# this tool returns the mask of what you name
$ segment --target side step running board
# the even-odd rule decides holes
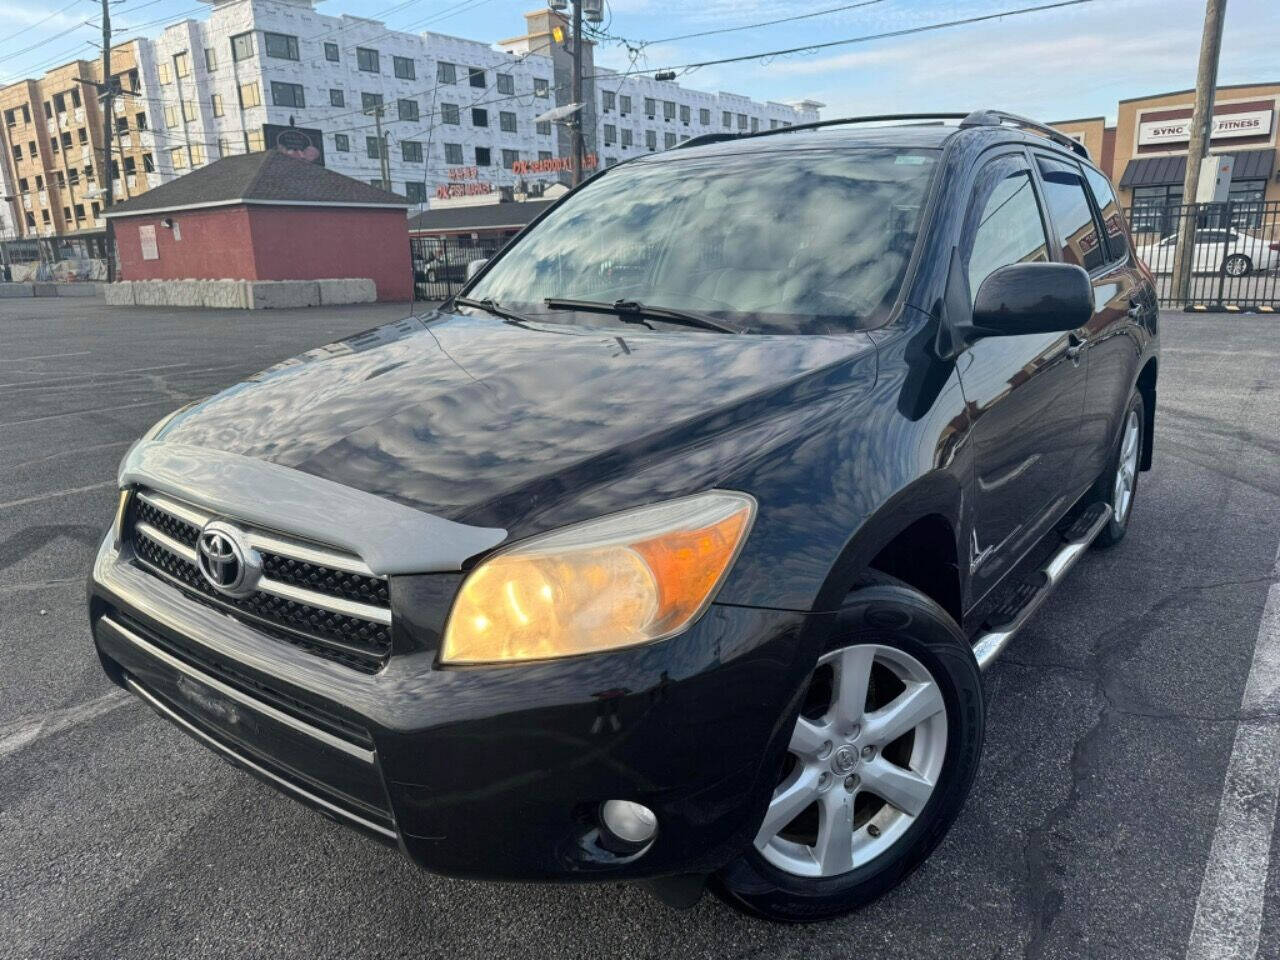
[[[991,627],[976,638],[973,645],[973,651],[979,667],[984,670],[989,667],[1084,553],[1112,516],[1111,505],[1099,505],[1083,515],[1065,535],[1065,542],[1033,579],[1034,590],[1007,621]]]

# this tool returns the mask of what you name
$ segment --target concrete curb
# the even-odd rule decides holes
[[[376,282],[368,278],[331,278],[318,280],[247,281],[241,280],[157,280],[121,281],[103,285],[106,304],[116,306],[168,306],[237,309],[276,309],[377,302]]]
[[[93,297],[99,293],[99,288],[106,285],[93,282],[9,282],[0,284],[0,298],[51,297]]]

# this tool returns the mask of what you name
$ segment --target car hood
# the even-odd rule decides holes
[[[163,441],[207,447],[281,464],[451,519],[511,528],[543,502],[574,495],[578,488],[621,476],[692,445],[706,444],[741,421],[761,418],[805,402],[802,384],[816,372],[875,352],[867,335],[740,336],[688,330],[505,322],[492,317],[455,314],[408,318],[311,351],[277,365],[181,412],[158,434]]]

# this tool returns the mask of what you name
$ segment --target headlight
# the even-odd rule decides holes
[[[458,664],[548,659],[625,647],[659,640],[681,632],[706,609],[744,543],[755,515],[755,499],[742,493],[716,491],[639,508],[535,537],[485,560],[464,582],[448,619],[442,647],[442,662]]]

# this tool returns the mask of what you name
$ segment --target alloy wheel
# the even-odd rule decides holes
[[[1134,496],[1140,443],[1140,427],[1137,410],[1131,410],[1126,421],[1118,465],[1114,481],[1113,496],[1113,511],[1115,520],[1119,525],[1124,523]]]
[[[891,848],[923,812],[940,777],[947,749],[947,717],[942,693],[932,674],[918,659],[898,648],[877,644],[857,644],[831,652],[820,659],[790,741],[787,765],[775,790],[754,845],[772,866],[801,877],[831,877],[864,865]]]

